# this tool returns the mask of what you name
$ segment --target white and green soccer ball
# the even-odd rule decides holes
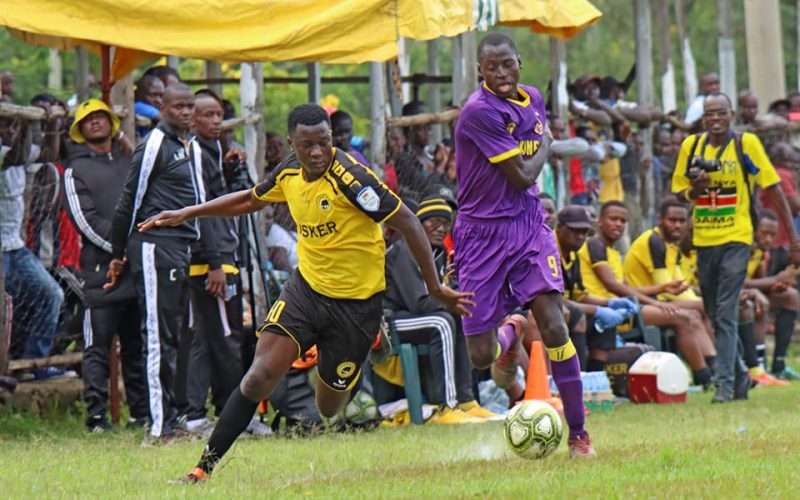
[[[375,420],[380,417],[380,414],[375,400],[367,393],[363,391],[359,391],[348,404],[344,407],[344,417],[349,423],[360,424]]]
[[[519,456],[529,459],[542,459],[553,453],[561,442],[563,431],[562,422],[560,416],[552,406],[544,401],[534,400],[527,400],[517,405],[507,413],[504,425],[504,434],[509,447]]]

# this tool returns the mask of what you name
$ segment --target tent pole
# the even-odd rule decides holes
[[[370,62],[370,94],[371,144],[371,158],[373,170],[381,178],[383,178],[383,168],[386,162],[385,140],[386,136],[386,121],[385,110],[386,102],[385,93],[386,89],[385,76],[385,67],[384,63],[376,62]]]
[[[110,45],[103,44],[101,47],[102,79],[101,87],[102,97],[102,101],[110,105],[110,92],[111,88],[110,77],[110,67],[111,63],[110,50]]]

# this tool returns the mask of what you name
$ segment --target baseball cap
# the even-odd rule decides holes
[[[586,209],[582,206],[578,205],[568,205],[561,210],[558,215],[558,224],[566,226],[575,229],[591,229],[593,226]]]
[[[416,214],[420,221],[421,222],[429,218],[436,217],[440,217],[448,220],[452,220],[452,216],[453,210],[445,199],[436,195],[430,195],[420,200],[419,207],[416,211]]]
[[[80,122],[93,112],[98,111],[103,111],[107,113],[111,122],[111,136],[115,137],[120,127],[120,122],[118,117],[112,113],[108,106],[103,102],[97,99],[88,99],[80,104],[76,110],[74,121],[70,128],[69,133],[70,138],[76,143],[81,144],[86,141],[80,132]]]

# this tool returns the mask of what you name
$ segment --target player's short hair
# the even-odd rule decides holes
[[[719,92],[715,93],[711,93],[707,95],[706,94],[705,100],[712,98],[718,97],[722,97],[727,101],[729,109],[733,111],[733,107],[731,99],[726,94]]]
[[[516,55],[518,51],[514,42],[509,36],[501,33],[490,33],[482,38],[477,49],[477,55],[479,62],[485,49],[490,46],[495,47],[506,45],[510,47]]]
[[[627,210],[627,206],[621,201],[617,200],[610,200],[603,203],[600,208],[598,216],[602,217],[609,208],[615,207],[622,208]]]
[[[176,69],[166,65],[159,65],[151,67],[145,71],[144,76],[148,76],[152,75],[160,79],[166,75],[172,75],[180,81],[181,79],[179,74]]]
[[[346,111],[338,110],[330,115],[330,120],[332,128],[336,123],[337,124],[345,120],[352,120],[351,116]]]
[[[298,125],[314,126],[324,122],[331,126],[330,119],[324,108],[316,104],[310,103],[298,105],[290,111],[287,121],[288,134],[293,134]]]
[[[775,213],[771,210],[767,209],[761,209],[758,214],[759,216],[758,218],[759,222],[764,219],[766,219],[777,223],[777,217]]]
[[[208,88],[204,88],[195,92],[196,98],[204,97],[208,97],[216,100],[218,104],[222,107],[224,107],[222,99],[212,90]]]
[[[673,196],[669,196],[662,201],[659,206],[659,214],[662,218],[666,216],[670,208],[676,207],[688,210],[688,206]]]
[[[175,95],[175,94],[187,92],[193,96],[194,96],[190,87],[182,82],[178,82],[172,85],[171,85],[165,89],[163,97],[163,102],[166,103],[170,101]]]

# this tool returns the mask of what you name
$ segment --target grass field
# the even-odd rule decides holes
[[[19,416],[0,416],[0,469],[3,477],[0,495],[5,498],[46,498],[193,497],[198,495],[214,497],[419,498],[467,497],[528,498],[544,495],[551,497],[635,497],[798,498],[800,491],[800,382],[788,388],[754,389],[749,401],[719,406],[709,404],[710,394],[692,395],[687,404],[666,406],[624,404],[607,413],[589,415],[588,422],[600,458],[592,461],[570,461],[564,441],[555,455],[539,462],[521,460],[506,450],[500,422],[474,425],[386,428],[363,434],[329,435],[306,439],[249,439],[238,442],[209,483],[194,486],[165,484],[167,480],[178,477],[194,465],[203,444],[197,441],[162,447],[141,447],[141,432],[121,431],[105,435],[85,435],[78,415],[55,421]]]

